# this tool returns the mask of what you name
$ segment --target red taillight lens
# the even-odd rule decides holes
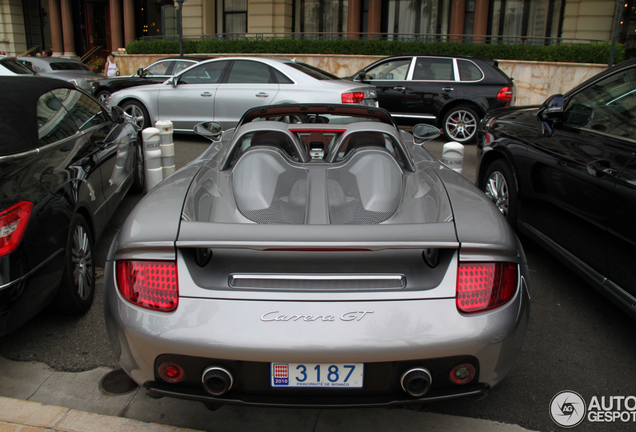
[[[516,293],[518,282],[518,268],[516,264],[510,263],[459,263],[458,270],[456,300],[456,306],[460,312],[469,313],[481,312],[496,308],[508,302]]]
[[[512,100],[513,95],[513,91],[512,87],[503,87],[499,92],[496,98],[496,99],[500,101],[504,101],[508,102]]]
[[[0,257],[7,255],[15,250],[20,242],[25,231],[33,206],[30,202],[22,201],[17,204],[4,211],[0,212]]]
[[[178,305],[178,289],[177,266],[176,262],[166,261],[117,261],[116,266],[116,280],[120,292],[125,299],[138,306],[149,309],[166,312],[174,311]]]
[[[159,374],[162,379],[170,383],[176,383],[180,381],[185,377],[184,370],[180,366],[175,363],[169,362],[163,362],[159,367]]]
[[[349,93],[343,93],[341,96],[342,103],[361,103],[364,99],[364,92],[351,92]]]

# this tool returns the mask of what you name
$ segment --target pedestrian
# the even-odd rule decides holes
[[[41,52],[41,56],[43,57],[47,57],[48,55],[47,51],[46,50],[42,50]]]
[[[108,56],[105,69],[104,70],[104,75],[110,77],[112,77],[117,76],[117,72],[118,68],[113,54],[112,53],[108,55]]]

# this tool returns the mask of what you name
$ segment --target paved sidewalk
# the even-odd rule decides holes
[[[525,432],[525,428],[491,421],[421,412],[406,408],[328,409],[265,408],[226,406],[214,412],[208,411],[201,403],[169,398],[151,399],[140,387],[126,394],[109,394],[100,389],[100,379],[112,369],[102,368],[76,373],[54,371],[41,362],[15,362],[0,357],[0,432],[27,432],[42,431],[89,432],[150,431],[182,432],[195,430],[236,432],[257,430],[261,432],[288,430],[296,432],[326,432],[346,430],[373,430],[411,432],[437,431],[441,432],[462,431],[487,432]]]

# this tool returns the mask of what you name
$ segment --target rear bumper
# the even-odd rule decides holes
[[[122,299],[114,285],[112,261],[105,268],[105,312],[107,328],[114,351],[124,371],[140,385],[145,385],[151,395],[177,397],[212,403],[283,406],[382,406],[424,403],[465,396],[478,396],[501,381],[509,372],[520,353],[527,327],[529,312],[529,293],[523,276],[517,294],[508,304],[492,311],[468,316],[458,313],[454,298],[422,300],[378,301],[302,301],[205,299],[181,297],[177,311],[170,313],[153,312],[136,307]],[[308,363],[365,363],[365,387],[361,390],[318,390],[270,389],[268,383],[269,362]],[[219,364],[235,373],[237,386],[221,397],[209,396],[201,384],[201,370]],[[421,398],[410,397],[401,390],[398,377],[413,365],[430,368],[434,378],[431,390]],[[161,380],[156,372],[160,362],[180,360],[186,364],[187,385],[170,384]],[[447,372],[466,358],[473,359],[477,370],[475,379],[462,386],[450,382]],[[300,319],[271,319],[278,317],[287,317],[301,315]],[[381,384],[371,387],[372,380]],[[350,319],[354,310],[357,319]],[[434,366],[441,359],[441,366]]]

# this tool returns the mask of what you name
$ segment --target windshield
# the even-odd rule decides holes
[[[52,70],[72,70],[91,71],[91,69],[87,66],[83,64],[79,63],[69,62],[54,62],[56,63],[51,63],[50,66]]]
[[[337,76],[318,68],[304,63],[294,62],[286,62],[285,64],[298,70],[316,79],[321,80],[338,80],[342,79]]]

